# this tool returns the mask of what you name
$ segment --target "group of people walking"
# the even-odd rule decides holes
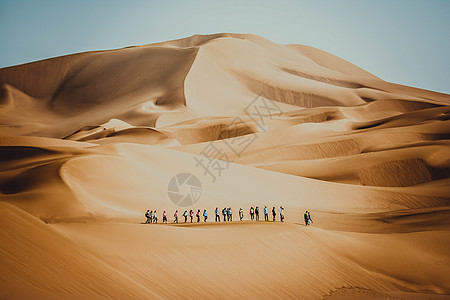
[[[145,223],[158,223],[157,210],[153,211],[147,210],[145,214],[146,219],[147,218]],[[200,208],[195,215],[197,219],[197,222],[201,222],[200,221],[202,215],[205,223],[207,220],[208,215],[206,209],[205,209],[201,215]],[[188,218],[189,216],[190,218],[190,222],[193,223],[194,213],[193,209],[188,212],[186,209],[183,214],[184,219],[184,223],[186,223]],[[176,210],[174,214],[174,218],[173,223],[177,223],[179,222],[178,217],[178,210]],[[163,217],[162,222],[164,223],[168,223],[166,210],[165,212],[164,210],[162,216]]]
[[[251,221],[259,221],[260,210],[258,206],[255,207],[251,206],[249,212]],[[265,221],[269,221],[269,211],[267,207],[268,206],[264,206],[263,211],[264,215],[264,219]],[[284,222],[285,217],[284,212],[284,207],[280,206],[280,213],[279,211],[280,217],[280,222]],[[272,221],[275,221],[277,213],[275,207],[273,207],[271,211],[272,213]],[[240,208],[239,213],[239,217],[241,222],[242,221],[244,217],[244,212],[242,208]]]
[[[184,218],[184,223],[188,223],[188,218],[190,218],[190,223],[194,223],[194,216],[195,214],[197,224],[200,222],[202,217],[204,222],[206,222],[208,218],[208,214],[206,209],[204,209],[202,214],[199,208],[196,213],[192,210],[185,210],[182,215]],[[215,210],[215,222],[221,222],[221,214],[224,222],[228,221],[229,222],[233,221],[233,212],[231,207],[225,207],[220,212],[217,206]],[[146,210],[145,217],[147,218],[145,223],[158,223],[157,211],[155,209],[154,211]],[[258,206],[254,207],[252,206],[249,211],[250,217],[252,221],[259,221],[260,210]],[[280,206],[279,211],[280,219],[281,223],[285,221],[284,207]],[[263,209],[264,221],[269,221],[269,211],[266,205]],[[275,222],[277,214],[275,207],[273,207],[271,211],[272,215],[272,221]],[[239,208],[239,220],[242,221],[244,217],[244,212],[242,208]],[[162,222],[167,224],[167,216],[166,211],[163,211],[162,216]],[[178,223],[178,210],[176,210],[174,214],[174,218],[173,223]]]

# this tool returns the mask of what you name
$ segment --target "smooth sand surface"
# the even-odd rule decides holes
[[[0,69],[0,299],[236,299],[447,299],[450,294],[450,141],[450,95],[389,83],[331,54],[303,45],[279,45],[256,35],[216,34],[115,50],[82,53]],[[179,208],[168,195],[171,179],[182,172],[196,176],[201,184],[201,195],[195,204]],[[175,209],[181,215],[184,210],[208,209],[209,222],[172,224]],[[277,222],[250,222],[249,207],[262,207],[277,209]],[[214,208],[233,207],[233,222],[214,223]],[[160,224],[143,224],[146,209],[157,210]],[[302,216],[305,210],[311,211],[314,223],[306,228]],[[279,206],[285,207],[286,222],[280,223]],[[244,222],[237,221],[240,207],[244,208]],[[198,193],[183,186],[179,194]],[[161,224],[164,209],[170,224]],[[213,163],[204,170],[199,161]]]

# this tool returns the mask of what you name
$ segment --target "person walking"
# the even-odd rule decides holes
[[[194,222],[193,221],[194,211],[191,209],[189,214],[190,218],[190,223]]]
[[[309,218],[308,211],[305,211],[304,216],[305,226],[306,226],[310,225],[308,224],[309,222]]]
[[[149,210],[147,210],[145,214],[146,219],[145,224],[151,223],[151,215]]]
[[[184,223],[188,222],[187,221],[188,213],[186,209],[185,212],[183,214],[184,219]]]
[[[307,211],[308,215],[308,225],[311,225],[312,221],[313,222],[309,211]]]
[[[254,219],[254,210],[253,206],[251,206],[250,211],[251,221],[255,220]]]
[[[174,214],[174,223],[178,223],[178,210],[176,210]]]
[[[276,218],[276,212],[275,207],[273,207],[272,212],[273,218],[273,222],[275,222]]]
[[[223,208],[222,213],[223,214],[224,222],[226,222],[227,213],[227,209],[225,208]]]
[[[167,223],[167,218],[166,211],[163,211],[163,223]]]
[[[242,221],[244,216],[244,213],[242,208],[240,208],[239,213],[239,217],[241,222]]]
[[[157,211],[155,210],[153,214],[153,223],[157,223],[158,220],[157,215]]]
[[[200,221],[200,210],[199,208],[196,214],[197,219],[197,223],[201,222]]]
[[[215,212],[215,222],[220,222],[220,213],[218,209],[218,207],[216,207]]]
[[[255,211],[255,220],[258,221],[259,221],[259,208],[260,207],[256,206]]]
[[[269,221],[268,212],[267,205],[265,205],[264,210],[265,221]]]
[[[204,222],[208,221],[207,220],[207,216],[208,218],[207,211],[205,208],[203,212]]]
[[[281,222],[284,222],[284,209],[281,205],[280,207],[280,218]]]
[[[228,220],[231,221],[232,221],[232,211],[231,207],[229,207],[227,213],[228,211]]]

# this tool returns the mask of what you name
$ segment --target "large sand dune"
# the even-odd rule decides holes
[[[447,298],[450,293],[450,143],[450,95],[389,83],[329,53],[303,45],[279,45],[256,35],[216,34],[115,50],[82,53],[0,69],[0,232],[0,297],[10,299],[72,299],[203,298],[348,299],[352,298],[429,299]],[[191,206],[179,207],[169,200],[168,184],[175,175],[188,172],[199,178],[202,186],[201,197]],[[208,209],[210,220],[205,224],[143,225],[146,209],[168,212],[170,222],[175,209]],[[248,208],[254,205],[286,208],[286,223],[257,223],[248,221]],[[216,224],[212,221],[214,208],[233,207],[235,219],[240,206],[244,209],[246,221]],[[315,219],[311,228],[303,225],[302,214],[307,208]],[[200,161],[223,167],[203,169]]]

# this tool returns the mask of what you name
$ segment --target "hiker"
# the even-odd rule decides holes
[[[308,225],[311,225],[312,221],[313,222],[309,211],[307,211],[308,215]]]
[[[232,210],[230,206],[227,211],[228,219],[230,221],[232,221]]]
[[[163,211],[163,223],[167,223],[167,218],[166,211]]]
[[[220,222],[220,213],[218,209],[218,207],[216,207],[215,212],[215,222]]]
[[[178,223],[178,210],[176,210],[174,214],[174,223]]]
[[[265,205],[264,210],[265,221],[269,221],[268,212],[267,205]]]
[[[284,222],[284,209],[281,205],[280,207],[280,218],[281,222]]]
[[[308,211],[305,211],[304,216],[305,226],[306,226],[310,225],[308,224],[309,222],[309,218]]]
[[[256,221],[259,221],[259,208],[260,207],[256,206],[255,211],[255,217]]]
[[[189,214],[190,216],[190,223],[194,222],[193,221],[193,218],[194,214],[193,210],[191,209]]]
[[[226,222],[227,210],[226,208],[223,208],[222,212],[224,220],[224,222]]]
[[[156,209],[153,214],[153,223],[157,223],[158,220],[157,215]]]
[[[251,222],[252,221],[254,220],[254,210],[253,205],[250,209]]]
[[[184,219],[184,223],[188,222],[187,221],[188,213],[186,209],[184,213],[183,212]]]
[[[275,222],[276,218],[276,212],[275,207],[273,207],[272,212],[273,218],[273,222]]]
[[[207,221],[207,217],[208,217],[206,209],[204,209],[203,215],[204,219],[204,223],[205,222]]]
[[[146,219],[145,224],[151,223],[151,215],[149,210],[147,210],[145,214]]]
[[[199,208],[196,214],[197,219],[197,223],[201,222],[200,221],[200,210]]]
[[[239,213],[240,221],[242,221],[244,216],[244,213],[242,208],[240,208]]]

